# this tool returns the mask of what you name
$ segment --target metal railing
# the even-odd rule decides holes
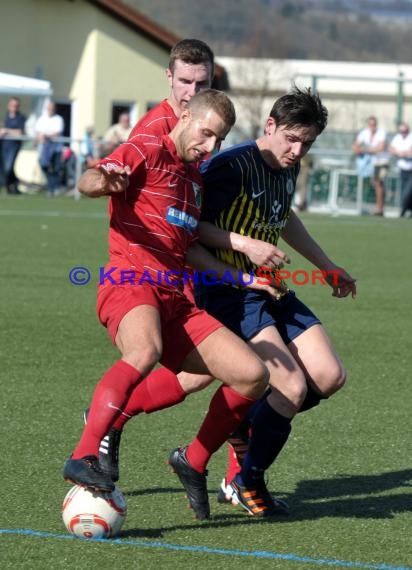
[[[41,191],[46,188],[47,183],[44,174],[41,170],[39,163],[39,143],[36,137],[27,135],[17,136],[7,136],[0,137],[0,144],[4,140],[22,141],[22,146],[16,159],[15,168],[19,165],[19,173],[17,173],[19,180],[19,184],[26,192],[31,193]],[[53,142],[59,143],[63,145],[63,153],[65,149],[70,149],[71,153],[70,159],[71,163],[64,159],[64,153],[62,157],[61,168],[62,186],[65,191],[73,191],[74,197],[79,200],[80,195],[77,189],[77,182],[85,168],[85,158],[82,152],[82,146],[84,143],[84,139],[77,139],[62,136],[53,138]],[[26,166],[24,164],[24,155],[26,152],[35,153],[35,158],[30,161],[26,153]],[[99,140],[94,141],[96,158],[98,154],[98,150],[103,142]],[[36,165],[37,178],[33,179],[33,166]],[[70,172],[67,172],[67,168],[70,168]],[[38,178],[42,180],[39,184]],[[31,176],[27,173],[32,172]]]
[[[374,194],[372,186],[369,180],[358,177],[354,165],[354,155],[350,150],[339,148],[326,148],[319,146],[314,146],[309,153],[313,164],[308,181],[307,196],[307,203],[310,210],[328,212],[332,214],[341,213],[348,213],[362,215],[373,202]],[[59,137],[53,140],[71,149],[72,153],[71,178],[68,186],[65,190],[71,191],[75,199],[80,199],[80,194],[77,189],[77,182],[86,167],[82,150],[83,139],[75,139],[68,137]],[[387,190],[386,204],[391,211],[398,211],[401,200],[399,182],[399,174],[395,166],[396,161],[392,160],[390,172],[385,182]],[[21,151],[32,151],[37,153],[35,160],[38,164],[38,144],[35,137],[29,136],[10,137],[1,137],[0,140],[20,140],[23,144]],[[40,184],[23,176],[19,176],[20,184],[29,192],[36,192],[46,189],[46,181]],[[104,141],[95,140],[95,157],[99,157],[99,149]],[[19,168],[27,173],[31,169]],[[63,160],[63,168],[66,166]]]

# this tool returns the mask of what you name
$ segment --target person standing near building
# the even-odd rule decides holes
[[[20,99],[17,97],[11,97],[8,102],[7,109],[4,120],[4,126],[0,129],[1,145],[1,164],[4,177],[4,183],[8,194],[20,194],[18,186],[18,179],[14,171],[14,167],[17,156],[22,144],[22,139],[9,137],[20,137],[24,134],[26,118],[20,111]]]
[[[386,131],[382,128],[378,127],[378,122],[376,116],[370,116],[367,120],[367,126],[359,132],[352,146],[353,151],[357,157],[357,161],[358,175],[367,178],[371,178],[375,193],[375,208],[373,215],[380,216],[384,216],[385,188],[384,184],[388,173],[389,167],[389,157],[386,151],[387,144],[386,140],[387,136]]]
[[[412,134],[407,123],[401,122],[398,126],[398,131],[390,143],[389,152],[397,158],[397,164],[400,174],[401,198],[401,206],[400,217],[404,217],[408,210],[412,210]]]
[[[64,127],[64,118],[56,113],[55,102],[49,101],[44,112],[38,119],[35,126],[36,139],[39,144],[38,150],[39,154],[39,162],[47,180],[47,195],[53,197],[58,189],[60,184],[60,178],[62,163],[62,158],[63,144],[57,139],[63,135]]]

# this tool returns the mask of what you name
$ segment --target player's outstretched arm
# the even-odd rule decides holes
[[[326,273],[325,279],[333,290],[332,295],[336,297],[342,298],[351,294],[352,298],[356,298],[356,280],[349,275],[344,269],[334,263],[326,254],[316,241],[312,237],[296,214],[292,210],[287,223],[280,236],[294,249],[301,255],[318,268]]]
[[[124,167],[115,167],[111,166],[110,170],[105,168],[103,165],[102,167],[89,169],[83,173],[78,182],[77,187],[80,193],[86,196],[94,198],[112,194],[124,192],[127,188],[129,181],[130,169],[128,166]]]
[[[247,256],[251,262],[258,266],[262,266],[274,268],[282,268],[284,263],[290,263],[290,259],[288,255],[276,246],[269,243],[233,232],[229,232],[216,227],[215,225],[209,222],[204,221],[199,224],[200,235],[199,238],[202,244],[217,249],[228,249],[240,252]]]

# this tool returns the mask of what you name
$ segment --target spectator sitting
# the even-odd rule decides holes
[[[103,138],[103,150],[105,155],[111,153],[118,145],[127,140],[132,129],[130,122],[130,117],[128,113],[123,113],[119,115],[118,123],[112,125],[106,132]]]

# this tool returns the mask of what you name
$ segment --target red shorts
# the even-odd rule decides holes
[[[133,286],[129,285],[122,286],[109,284],[99,287],[97,298],[97,312],[99,320],[107,328],[114,344],[120,322],[127,313],[135,307],[146,304],[158,309],[161,319],[163,348],[161,362],[164,366],[175,372],[180,371],[184,360],[191,351],[212,333],[223,325],[205,311],[197,308],[179,291],[175,289],[171,290],[154,286],[148,282]]]
[[[192,279],[188,278],[184,283],[184,293],[185,295],[193,305],[196,305],[195,298],[195,285],[194,278]],[[188,276],[194,276],[195,272],[193,268],[189,266],[185,266],[184,270]]]
[[[195,297],[194,286],[195,285],[191,282],[184,284],[184,294],[189,301],[194,305],[196,306]]]

